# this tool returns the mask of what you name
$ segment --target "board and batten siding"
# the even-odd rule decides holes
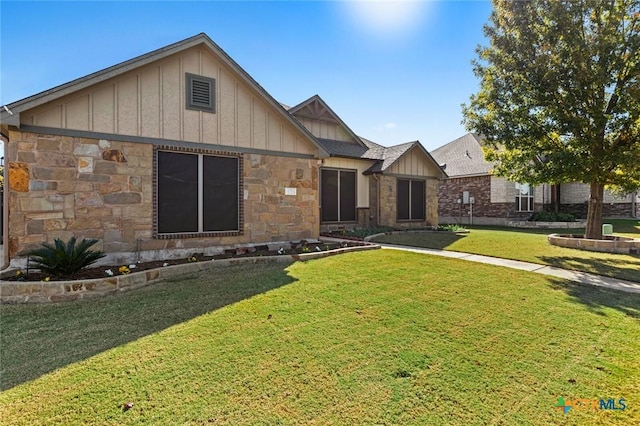
[[[351,143],[357,143],[343,128],[340,124],[308,118],[298,116],[297,119],[303,125],[317,138],[334,140]]]
[[[205,48],[196,46],[75,93],[25,112],[21,114],[21,122],[28,125],[190,142],[312,155],[317,153],[317,148],[307,139],[255,90],[235,76],[232,70]],[[215,78],[215,113],[186,109],[185,73]]]
[[[431,177],[440,176],[441,172],[433,163],[434,162],[428,160],[424,154],[418,149],[414,148],[400,158],[393,164],[389,167],[385,173],[396,175],[410,176]]]
[[[364,175],[363,172],[370,168],[373,165],[374,161],[370,160],[364,160],[352,159],[335,157],[332,157],[324,159],[323,168],[331,168],[357,170],[356,176],[357,208],[365,208],[369,207],[369,177]]]

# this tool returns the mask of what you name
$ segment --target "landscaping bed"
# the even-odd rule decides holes
[[[333,242],[320,241],[316,240],[308,241],[304,240],[283,244],[250,246],[227,249],[221,254],[206,256],[201,253],[195,253],[191,256],[185,258],[138,262],[129,264],[105,265],[84,269],[74,274],[58,277],[43,273],[37,270],[27,270],[23,269],[17,270],[8,276],[2,278],[6,281],[65,281],[95,279],[121,275],[177,265],[215,260],[249,257],[258,257],[288,255],[296,255],[317,252],[325,252],[348,247],[361,246],[365,243],[355,241]],[[273,246],[280,246],[275,250]]]
[[[72,275],[68,275],[59,280],[53,280],[48,276],[39,272],[26,273],[21,271],[14,273],[12,280],[3,280],[0,286],[0,303],[42,303],[71,301],[81,299],[92,299],[140,288],[163,280],[178,279],[193,273],[209,273],[220,274],[225,267],[238,264],[258,264],[291,263],[297,261],[304,261],[353,251],[377,249],[381,246],[372,243],[339,241],[335,242],[325,242],[315,241],[314,244],[294,243],[280,244],[280,249],[274,250],[266,246],[239,247],[214,256],[194,255],[188,258],[165,261],[142,262],[128,265],[88,268]]]

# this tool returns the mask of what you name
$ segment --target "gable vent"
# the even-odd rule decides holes
[[[209,112],[215,112],[215,79],[191,74],[186,74],[186,87],[187,91],[186,96],[186,108],[189,109],[199,110]]]

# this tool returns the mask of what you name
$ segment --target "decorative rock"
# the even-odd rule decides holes
[[[103,151],[102,155],[102,159],[108,161],[123,163],[126,163],[127,161],[124,155],[120,150],[114,150],[107,150]]]
[[[9,186],[11,190],[18,192],[29,192],[29,181],[30,177],[29,168],[26,163],[9,162]]]
[[[92,157],[79,157],[78,160],[78,172],[83,173],[92,173],[93,171],[93,166],[94,162]]]

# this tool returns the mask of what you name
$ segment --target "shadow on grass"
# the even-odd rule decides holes
[[[183,322],[234,303],[294,282],[285,269],[289,264],[277,263],[233,265],[219,270],[190,274],[164,281],[136,290],[99,299],[52,304],[0,305],[0,319],[2,326],[0,337],[0,390],[4,390],[39,377],[60,368]]]
[[[451,245],[457,241],[466,237],[466,234],[460,234],[449,232],[426,232],[414,233],[408,232],[406,233],[399,233],[381,236],[374,239],[373,241],[377,243],[387,243],[397,245],[445,250]]]
[[[640,256],[631,255],[634,260],[613,258],[601,259],[595,259],[565,256],[537,256],[541,263],[560,268],[574,270],[587,271],[591,273],[633,281],[640,282]]]
[[[603,308],[611,308],[617,310],[634,319],[640,323],[640,295],[636,293],[632,293],[612,290],[600,287],[576,283],[558,278],[548,278],[551,287],[557,290],[562,290],[574,300],[586,306],[590,311],[600,315],[607,315],[603,312]]]

